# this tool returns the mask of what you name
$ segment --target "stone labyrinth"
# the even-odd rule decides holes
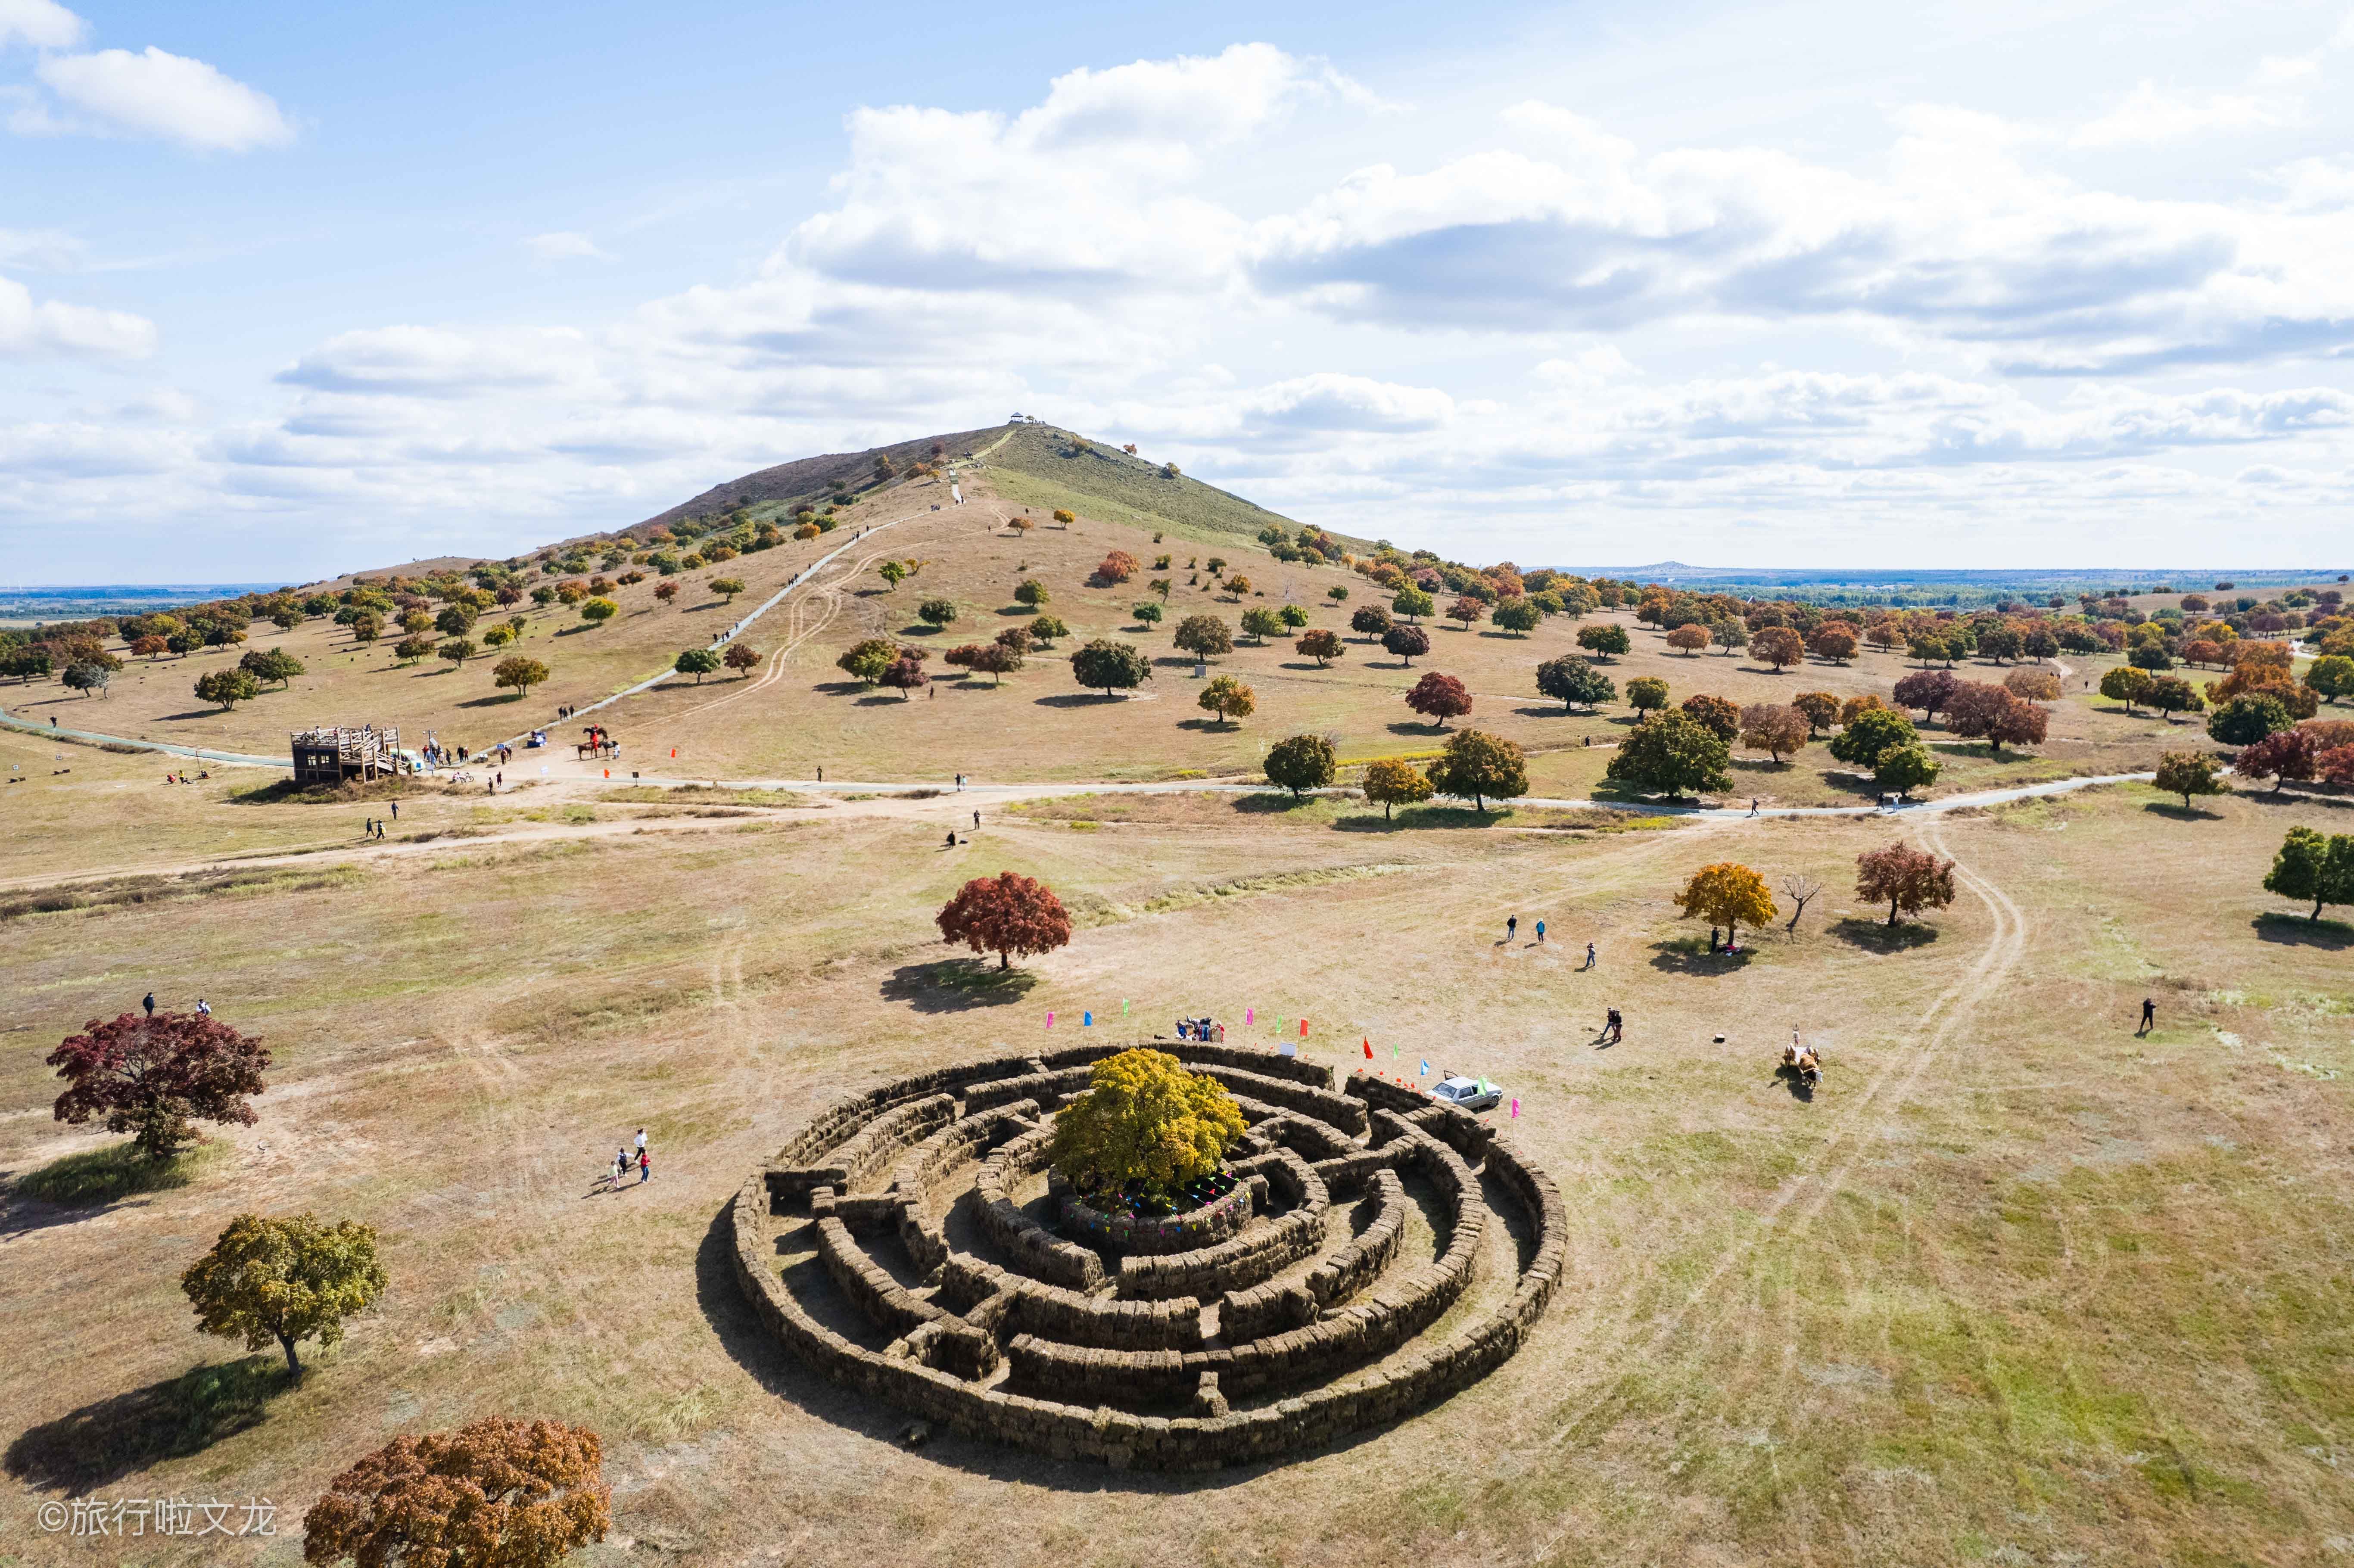
[[[1395,1085],[1356,1074],[1336,1093],[1331,1069],[1262,1051],[1159,1039],[1141,1043],[1225,1085],[1248,1124],[1232,1160],[1248,1212],[1207,1216],[1201,1245],[1175,1252],[1085,1245],[1063,1224],[1061,1179],[1044,1168],[1054,1111],[1089,1086],[1091,1065],[1127,1047],[1113,1044],[949,1065],[832,1103],[745,1183],[734,1210],[738,1281],[765,1323],[795,1355],[827,1377],[959,1433],[1055,1456],[1149,1468],[1202,1468],[1275,1458],[1412,1414],[1467,1386],[1509,1359],[1545,1310],[1564,1267],[1565,1216],[1552,1180],[1486,1123]]]

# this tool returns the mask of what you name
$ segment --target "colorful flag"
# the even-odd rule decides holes
[[[1055,1015],[1054,1012],[1050,1011],[1046,1013],[1045,1026],[1050,1029],[1054,1026]]]
[[[1427,1076],[1430,1072],[1430,1064],[1425,1059],[1420,1062],[1419,1076]]]
[[[1373,1054],[1371,1050],[1369,1037],[1365,1037],[1363,1042],[1364,1058],[1369,1060],[1373,1059]]]
[[[1520,1100],[1516,1097],[1511,1100],[1510,1114],[1511,1118],[1516,1119],[1520,1114]]]
[[[1255,1007],[1246,1007],[1246,1025],[1255,1024]]]
[[[1121,1004],[1121,1015],[1125,1017],[1129,1016],[1129,1001],[1123,998]]]
[[[1083,1011],[1082,1027],[1092,1027],[1092,1010]]]
[[[1299,1036],[1303,1039],[1307,1037],[1308,1032],[1308,1022],[1303,1016],[1299,1021]]]

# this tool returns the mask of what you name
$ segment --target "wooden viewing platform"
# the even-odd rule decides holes
[[[335,785],[355,778],[366,780],[397,775],[401,769],[398,728],[318,726],[290,735],[294,781],[299,785]]]

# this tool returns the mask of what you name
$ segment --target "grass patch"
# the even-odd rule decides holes
[[[266,784],[230,792],[226,800],[239,805],[302,804],[314,805],[343,805],[451,794],[450,788],[404,776],[379,778],[371,781],[348,781],[340,785],[301,786],[290,776]]]
[[[163,1161],[144,1158],[132,1142],[126,1141],[55,1160],[17,1178],[13,1188],[17,1195],[61,1206],[93,1207],[112,1203],[134,1195],[185,1187],[218,1157],[224,1146],[215,1141],[200,1142]]]
[[[636,785],[603,789],[594,798],[600,802],[621,804],[675,804],[684,802],[801,809],[827,809],[832,802],[793,791],[751,788],[737,789],[695,785],[673,787]]]
[[[37,914],[111,908],[225,895],[252,895],[299,892],[319,888],[353,885],[366,879],[366,873],[355,867],[326,867],[314,870],[186,873],[175,876],[136,876],[107,880],[74,886],[26,891],[0,897],[0,921]]]

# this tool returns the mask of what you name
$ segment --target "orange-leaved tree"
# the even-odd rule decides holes
[[[1865,852],[1858,856],[1857,894],[1871,902],[1887,901],[1890,906],[1889,927],[1897,924],[1900,910],[1910,915],[1925,908],[1947,906],[1955,900],[1955,863],[1910,847],[1900,842],[1883,849]]]
[[[1055,894],[1041,882],[1008,870],[992,878],[977,878],[968,882],[935,917],[947,943],[963,942],[975,952],[995,950],[1001,958],[1001,969],[1010,968],[1010,954],[1040,955],[1069,943],[1072,929],[1069,916]]]
[[[1741,863],[1726,862],[1704,866],[1693,874],[1675,900],[1686,917],[1703,917],[1726,924],[1728,947],[1740,923],[1761,927],[1775,918],[1778,912],[1764,877],[1754,870]]]
[[[574,1550],[603,1540],[610,1523],[610,1489],[601,1477],[601,1443],[594,1432],[563,1424],[491,1417],[443,1433],[398,1437],[338,1476],[304,1517],[304,1562],[322,1566],[351,1559],[363,1565],[391,1563],[496,1564],[501,1568],[552,1568]]]

